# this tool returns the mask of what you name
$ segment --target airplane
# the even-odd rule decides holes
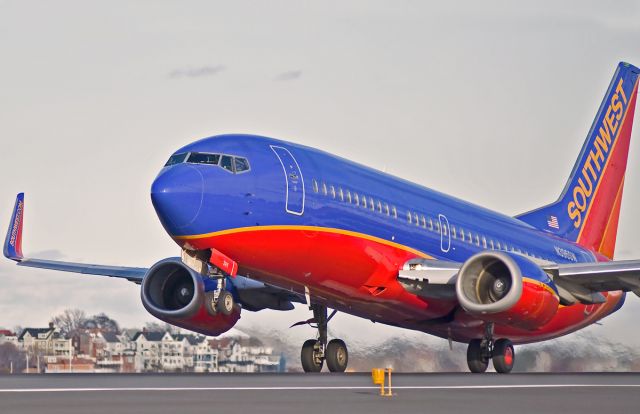
[[[18,194],[4,246],[4,255],[21,266],[121,278],[140,284],[142,305],[155,317],[174,325],[207,335],[218,335],[234,327],[243,311],[292,310],[295,302],[308,305],[313,317],[294,325],[308,324],[317,330],[316,337],[303,342],[300,361],[305,372],[320,372],[325,362],[330,372],[345,372],[349,354],[344,340],[328,338],[327,325],[338,311],[380,323],[423,332],[452,341],[467,343],[468,369],[475,373],[485,372],[491,362],[498,373],[510,373],[515,362],[514,345],[542,341],[566,335],[592,324],[620,309],[630,291],[640,296],[640,260],[613,261],[640,69],[622,61],[617,68],[558,201],[513,217],[492,211],[314,148],[262,136],[233,134],[208,137],[174,151],[151,185],[151,200],[163,228],[181,249],[180,257],[163,259],[148,268],[109,266],[26,258],[22,252],[24,193]]]

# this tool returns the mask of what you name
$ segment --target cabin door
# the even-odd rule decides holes
[[[304,211],[305,195],[304,182],[302,173],[296,160],[289,150],[280,146],[270,145],[278,159],[283,169],[286,184],[285,201],[285,209],[287,213],[298,215],[302,215]]]
[[[439,214],[438,218],[439,218],[440,229],[441,241],[441,251],[447,253],[445,252],[449,252],[451,245],[451,239],[450,228],[448,220],[445,215]]]

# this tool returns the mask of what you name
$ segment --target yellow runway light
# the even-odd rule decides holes
[[[372,378],[374,385],[380,385],[380,395],[382,396],[389,397],[393,396],[391,385],[391,376],[392,368],[373,368],[372,371]],[[385,393],[385,374],[388,374],[388,385],[387,390]]]

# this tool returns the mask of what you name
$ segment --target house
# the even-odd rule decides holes
[[[50,356],[71,357],[73,353],[72,340],[63,338],[55,328],[51,322],[48,328],[25,328],[18,338],[18,342],[21,348],[28,353],[34,353],[38,355]]]
[[[219,372],[218,359],[219,353],[217,348],[211,347],[209,341],[205,336],[201,336],[197,338],[196,343],[193,348],[193,356],[194,364],[193,368],[194,372]]]
[[[168,332],[160,332],[140,331],[135,334],[132,340],[135,346],[135,363],[134,363],[136,372],[155,371],[159,371],[162,367],[161,363],[162,359],[162,340],[165,335],[169,335]]]
[[[17,347],[19,346],[18,340],[18,336],[14,333],[9,330],[4,330],[0,329],[0,345],[6,343],[10,343]]]
[[[45,373],[91,373],[96,372],[94,360],[87,358],[71,358],[73,359],[50,356],[45,358]]]

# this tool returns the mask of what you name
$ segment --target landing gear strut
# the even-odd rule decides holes
[[[330,372],[345,372],[348,362],[348,352],[345,342],[339,339],[334,339],[328,342],[327,329],[329,320],[336,314],[335,310],[328,318],[326,306],[318,305],[311,305],[310,308],[313,312],[313,319],[302,323],[315,323],[318,333],[316,339],[308,339],[303,345],[301,352],[301,361],[304,372],[317,372],[321,371],[325,361]]]
[[[507,373],[511,372],[515,361],[515,354],[513,345],[509,339],[503,338],[493,341],[493,323],[488,323],[485,328],[485,333],[482,339],[474,339],[469,342],[467,353],[467,360],[470,371],[474,373],[484,373],[488,367],[490,358],[497,373]]]
[[[232,294],[226,289],[226,279],[224,274],[212,272],[209,277],[216,280],[217,284],[216,288],[213,290],[205,293],[205,305],[207,310],[210,315],[215,316],[220,313],[227,316],[231,314],[233,311],[235,304]]]

